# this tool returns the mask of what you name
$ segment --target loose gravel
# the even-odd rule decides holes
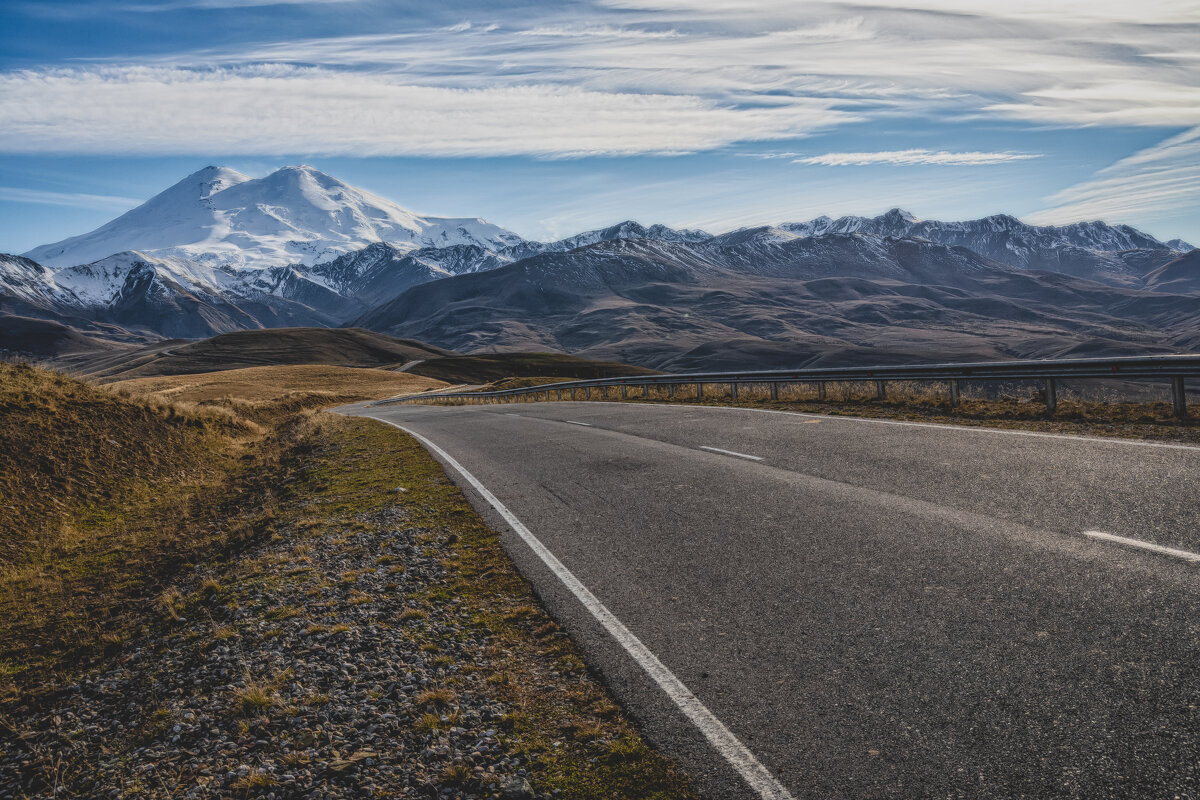
[[[528,753],[512,753],[502,729],[508,709],[473,666],[488,657],[489,636],[473,624],[457,599],[432,604],[415,598],[446,577],[441,557],[449,539],[443,532],[407,527],[404,509],[395,506],[345,525],[285,533],[246,561],[228,586],[223,578],[194,573],[177,600],[163,602],[166,627],[130,648],[121,662],[68,686],[55,703],[13,731],[17,741],[0,756],[0,798],[82,796],[102,798],[171,797],[359,798],[364,797],[488,798],[554,798],[536,790]]]

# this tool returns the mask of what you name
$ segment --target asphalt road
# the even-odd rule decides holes
[[[796,798],[946,798],[950,797],[1200,798],[1200,564],[1083,535],[1092,530],[1200,554],[1200,449],[730,409],[590,402],[451,407],[393,406],[343,409],[396,423],[429,439],[473,475],[596,596]],[[706,795],[717,798],[761,797],[492,507],[467,487],[521,568],[653,741],[681,760]]]

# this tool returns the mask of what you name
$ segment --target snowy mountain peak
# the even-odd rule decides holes
[[[250,177],[228,167],[214,166],[208,166],[190,175],[171,189],[194,189],[202,197],[206,198],[231,186],[251,180]]]
[[[520,236],[478,218],[444,218],[420,216],[378,195],[356,188],[307,165],[283,167],[262,178],[251,178],[227,167],[208,166],[190,175],[138,207],[90,233],[36,248],[25,255],[52,268],[92,263],[116,252],[139,251],[151,256],[188,259],[213,266],[262,267],[297,263],[311,265],[380,241],[403,248],[442,247],[464,244],[494,249],[521,243]]]
[[[876,219],[876,221],[884,223],[899,223],[909,225],[915,224],[922,221],[911,213],[897,207],[890,210]]]

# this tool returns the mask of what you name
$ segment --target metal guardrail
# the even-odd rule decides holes
[[[1057,381],[1064,379],[1169,379],[1175,416],[1186,418],[1185,378],[1200,378],[1200,355],[1186,355],[911,365],[650,375],[580,380],[488,392],[424,393],[378,401],[375,405],[423,402],[436,399],[474,400],[483,403],[503,403],[530,396],[534,399],[578,399],[578,393],[589,399],[594,388],[606,399],[610,388],[619,387],[621,398],[627,398],[630,388],[640,388],[643,396],[649,396],[650,388],[665,387],[670,398],[679,386],[695,386],[698,399],[703,399],[705,386],[711,384],[729,385],[731,398],[737,400],[739,385],[769,385],[771,400],[777,400],[780,385],[801,383],[817,384],[819,398],[824,400],[826,383],[875,382],[877,398],[886,398],[887,381],[945,381],[948,385],[951,406],[959,405],[961,381],[983,382],[1019,380],[1040,380],[1044,382],[1044,396],[1048,412],[1053,414],[1057,407]]]

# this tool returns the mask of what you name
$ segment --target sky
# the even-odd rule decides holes
[[[1200,242],[1200,8],[1196,0],[876,0],[869,2],[782,0],[443,0],[5,0],[0,6],[0,251],[18,252],[93,229],[207,164],[225,165],[257,177],[284,165],[305,163],[423,214],[483,217],[531,239],[553,239],[627,219],[721,232],[738,227],[904,208],[925,219],[966,219],[1007,212],[1037,225],[1097,219],[1130,224],[1159,237]]]

